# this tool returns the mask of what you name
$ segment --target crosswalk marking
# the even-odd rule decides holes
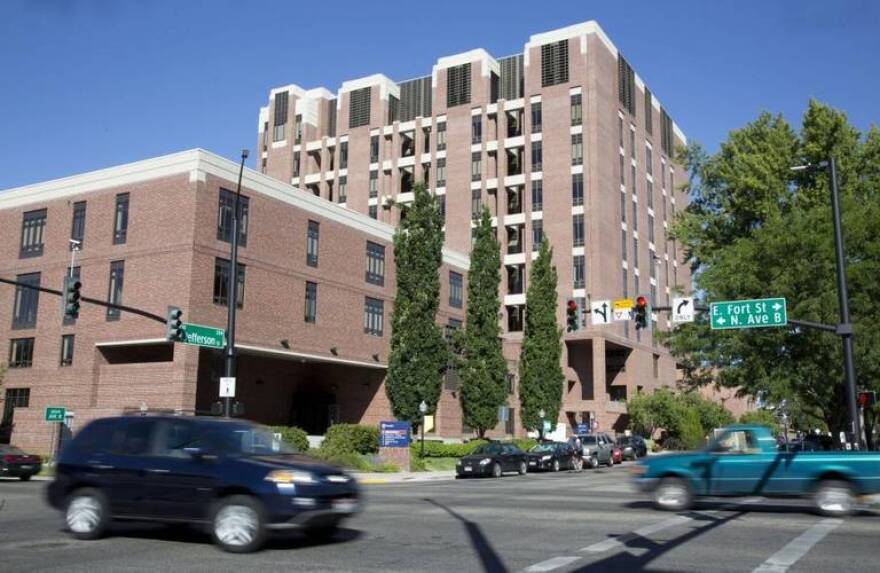
[[[582,558],[575,556],[561,556],[559,557],[555,557],[527,567],[524,571],[526,573],[540,573],[554,570],[572,563]]]
[[[763,562],[760,566],[753,570],[753,573],[784,573],[791,566],[803,557],[811,548],[844,522],[840,519],[825,519],[815,524],[785,546],[779,551]]]
[[[608,539],[583,548],[579,551],[594,553],[599,553],[623,546],[627,542],[638,537],[645,537],[671,527],[680,526],[693,520],[689,517],[683,516],[676,516],[657,523],[640,528],[628,534],[613,538]]]

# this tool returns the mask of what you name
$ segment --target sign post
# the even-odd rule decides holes
[[[710,304],[710,323],[713,330],[756,328],[783,326],[787,325],[787,314],[785,298],[768,298],[760,299],[715,302]]]

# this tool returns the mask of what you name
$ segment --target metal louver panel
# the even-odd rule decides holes
[[[561,41],[541,46],[542,64],[542,86],[546,87],[569,82],[569,76],[568,40],[561,40]]]
[[[416,117],[430,117],[432,113],[432,99],[431,76],[427,76],[400,83],[400,121],[405,122],[413,119]]]
[[[457,66],[451,67],[447,69],[447,108],[470,103],[471,99],[471,62]]]
[[[505,100],[513,100],[524,96],[524,59],[522,53],[499,60],[500,69],[501,75],[500,76],[501,90],[500,97]]]
[[[360,88],[349,93],[349,128],[354,128],[369,125],[370,119],[371,87]]]
[[[275,95],[274,126],[286,125],[288,112],[288,100],[289,96],[288,92],[280,92]]]

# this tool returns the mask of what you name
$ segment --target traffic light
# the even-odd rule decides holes
[[[577,331],[579,328],[578,306],[576,301],[572,299],[567,302],[566,310],[567,316],[567,331],[570,332]]]
[[[66,318],[77,318],[80,310],[80,300],[81,296],[80,291],[81,287],[81,283],[78,279],[68,276],[64,278],[62,293],[62,302],[63,316]]]
[[[166,340],[174,342],[185,341],[185,332],[181,318],[183,313],[182,310],[174,306],[169,306],[168,308],[166,322]]]
[[[637,330],[646,329],[648,326],[648,303],[646,297],[640,295],[637,297],[634,312],[635,327]]]

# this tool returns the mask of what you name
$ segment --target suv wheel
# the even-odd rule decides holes
[[[588,464],[591,469],[594,469],[598,468],[599,464],[598,458],[595,456],[590,456]]]
[[[213,515],[211,531],[214,542],[225,551],[236,553],[245,553],[254,551],[260,547],[264,540],[265,534],[263,511],[258,502],[249,496],[241,495],[234,495],[220,500]]]
[[[108,504],[105,497],[100,491],[90,488],[84,488],[75,491],[68,499],[67,507],[65,511],[65,522],[72,535],[78,539],[90,540],[99,538],[104,532],[109,521],[108,510]]]
[[[608,467],[612,467],[615,464],[613,454],[610,454],[607,463]]]
[[[653,504],[659,509],[669,511],[680,511],[688,509],[692,505],[693,495],[689,486],[683,479],[674,477],[667,477],[662,480],[652,494]]]
[[[820,514],[831,517],[843,517],[853,513],[855,506],[855,497],[852,488],[847,482],[835,480],[824,480],[819,484],[814,495],[814,502],[816,509]]]

